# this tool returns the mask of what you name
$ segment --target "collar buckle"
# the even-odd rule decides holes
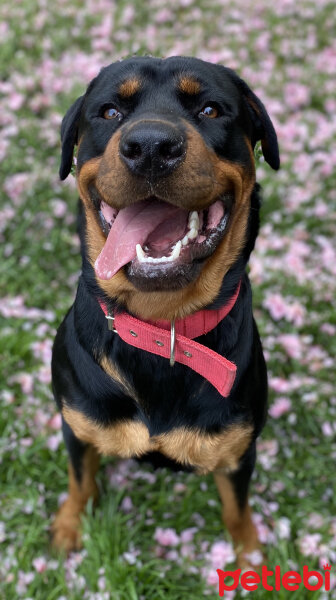
[[[113,315],[113,313],[108,312],[105,316],[108,321],[108,330],[113,332],[114,333],[118,333],[118,332],[115,328],[114,324],[115,318]]]

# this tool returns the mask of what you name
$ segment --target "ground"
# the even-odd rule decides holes
[[[332,592],[308,592],[302,587],[289,595],[294,600],[336,598],[335,438],[336,434],[335,351],[336,225],[335,154],[336,112],[336,14],[332,1],[280,0],[276,2],[244,0],[155,0],[127,2],[63,0],[53,4],[43,0],[2,1],[0,9],[1,63],[0,159],[3,182],[0,210],[0,243],[1,398],[0,597],[9,600],[110,600],[183,600],[187,598],[219,598],[216,569],[234,569],[234,557],[229,537],[220,525],[220,505],[212,478],[139,468],[131,461],[105,460],[98,479],[103,498],[93,517],[90,505],[84,520],[84,550],[65,559],[50,553],[48,534],[52,516],[67,490],[66,455],[50,387],[50,351],[55,331],[73,300],[80,266],[78,241],[75,232],[76,194],[73,176],[62,185],[58,178],[60,119],[102,65],[136,52],[165,56],[177,54],[193,55],[234,68],[264,101],[278,132],[283,169],[276,174],[258,157],[257,173],[264,190],[261,231],[250,266],[255,314],[260,328],[269,370],[270,394],[269,420],[259,443],[258,461],[252,484],[251,499],[261,541],[266,544],[267,566],[302,572],[303,564],[322,573],[325,562],[331,565]],[[225,592],[225,598],[243,598],[244,591]],[[272,593],[278,600],[289,598],[287,590]],[[268,593],[259,588],[252,597],[264,599]]]

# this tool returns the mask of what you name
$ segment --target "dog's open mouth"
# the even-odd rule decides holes
[[[95,271],[98,278],[105,280],[111,279],[122,267],[126,267],[127,274],[130,278],[146,280],[164,279],[166,281],[181,275],[183,279],[193,263],[200,263],[212,254],[223,237],[228,225],[230,210],[233,200],[233,194],[226,193],[207,208],[199,211],[188,211],[153,197],[137,202],[118,211],[103,201],[100,202],[98,212],[102,229],[107,237],[105,244],[95,263]]]

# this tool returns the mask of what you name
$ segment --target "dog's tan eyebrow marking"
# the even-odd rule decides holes
[[[141,86],[141,82],[136,76],[130,78],[123,81],[119,87],[118,92],[119,95],[124,98],[128,98],[134,95],[139,91]]]
[[[199,93],[201,89],[201,85],[199,81],[194,77],[190,75],[190,76],[185,75],[180,77],[178,85],[178,88],[180,92],[185,93],[191,95],[195,95]]]

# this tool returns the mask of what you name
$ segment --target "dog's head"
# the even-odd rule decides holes
[[[97,283],[107,296],[116,300],[132,312],[144,318],[170,318],[181,317],[212,302],[218,293],[224,276],[240,255],[245,244],[251,193],[255,184],[254,146],[260,139],[265,160],[275,169],[279,169],[279,155],[276,134],[264,106],[247,85],[230,69],[191,58],[174,57],[169,59],[145,58],[131,58],[108,66],[91,82],[85,95],[78,99],[66,114],[62,124],[62,160],[60,172],[61,179],[65,179],[70,172],[74,148],[77,143],[77,184],[84,207],[86,223],[86,247],[90,264],[94,269]]]

